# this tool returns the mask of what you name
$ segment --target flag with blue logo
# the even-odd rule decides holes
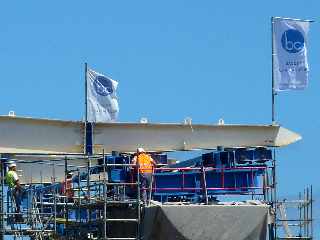
[[[273,18],[273,52],[274,56],[273,66],[274,82],[275,91],[294,90],[301,90],[307,88],[309,68],[307,58],[307,38],[310,22],[290,19]]]
[[[87,75],[87,117],[89,122],[113,122],[117,120],[119,109],[116,93],[118,82],[112,79],[94,71],[88,68]]]

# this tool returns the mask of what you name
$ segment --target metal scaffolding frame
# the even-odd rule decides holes
[[[52,168],[51,184],[42,182],[42,172],[40,183],[33,183],[31,178],[30,183],[25,185],[25,189],[28,195],[28,200],[32,199],[28,205],[29,209],[23,209],[22,213],[25,220],[23,223],[16,223],[11,217],[16,215],[12,202],[15,200],[9,196],[5,200],[5,173],[6,169],[5,165],[9,158],[1,158],[1,184],[0,193],[2,201],[0,207],[0,224],[1,228],[0,235],[0,239],[4,239],[4,235],[10,235],[17,239],[24,239],[23,236],[28,236],[34,239],[45,239],[56,236],[59,231],[58,227],[64,225],[65,239],[81,239],[81,237],[86,236],[84,239],[99,237],[99,239],[140,239],[141,208],[143,204],[140,200],[140,193],[139,174],[137,174],[137,183],[122,183],[120,184],[109,182],[108,175],[108,168],[113,167],[117,164],[106,164],[104,152],[103,154],[94,156],[82,155],[60,155],[58,160],[27,161],[21,160],[21,156],[16,159],[10,159],[22,164],[44,164]],[[136,237],[112,237],[108,236],[108,231],[109,225],[117,222],[134,222],[136,225]],[[110,198],[108,190],[112,185],[120,190],[121,186],[127,185],[137,186],[137,196],[135,201],[127,199],[119,199],[114,195]],[[118,218],[107,215],[111,207],[117,206],[117,204],[128,205],[136,204],[136,218]],[[66,183],[67,179],[67,173],[71,170],[78,178],[78,182],[71,187],[75,197],[68,203],[67,196],[59,191],[59,185]],[[65,170],[64,179],[56,179],[56,166],[64,166]],[[99,174],[98,179],[91,179],[91,171],[96,167],[102,167],[103,171]],[[102,165],[96,166],[92,166],[91,161],[102,157],[104,161]],[[81,159],[87,164],[80,166],[67,163]],[[69,214],[75,210],[76,214],[75,219],[71,220]],[[91,219],[92,211],[96,211],[96,215],[95,219]],[[127,167],[131,167],[136,166],[131,164],[126,164]],[[85,209],[85,219],[80,215],[84,213]],[[41,186],[42,190],[38,190],[37,186]],[[49,208],[51,213],[45,213]],[[4,206],[5,202],[7,205],[6,209]],[[39,229],[40,224],[42,228]]]
[[[313,193],[312,186],[309,186],[304,189],[303,193],[299,193],[299,200],[289,200],[285,199],[277,201],[277,208],[279,213],[277,217],[277,221],[278,235],[277,239],[281,240],[284,239],[294,239],[313,240]]]
[[[28,236],[32,239],[47,239],[61,236],[57,239],[91,239],[126,240],[141,239],[141,213],[145,204],[149,205],[150,201],[145,203],[140,200],[140,175],[136,174],[136,180],[132,182],[122,182],[118,183],[110,181],[108,173],[111,168],[115,167],[140,168],[132,164],[111,164],[106,161],[106,157],[104,153],[90,156],[75,154],[56,154],[53,159],[51,154],[29,154],[15,155],[16,160],[1,156],[1,183],[0,194],[2,200],[0,206],[0,240],[4,239],[4,235],[11,235],[18,239]],[[41,182],[33,182],[32,178],[25,186],[28,191],[28,209],[24,209],[23,213],[25,220],[23,224],[17,224],[11,219],[15,214],[10,208],[9,200],[5,199],[6,191],[5,181],[6,161],[14,160],[21,164],[42,164],[52,168],[51,183],[44,182],[41,171]],[[279,229],[279,222],[285,219],[279,218],[279,214],[283,214],[278,207],[282,204],[288,204],[289,201],[277,202],[276,185],[276,163],[274,158],[267,167],[266,173],[262,176],[263,184],[261,193],[256,195],[262,200],[270,205],[274,213],[274,224],[269,225],[269,239],[298,239],[296,238],[282,238]],[[297,202],[300,216],[298,223],[300,239],[312,239],[313,234],[312,215],[312,187],[307,189]],[[126,236],[112,235],[112,228],[121,223],[135,225],[134,235]],[[72,189],[73,195],[71,200],[60,188],[63,184],[67,184],[67,176],[70,171],[78,181],[72,183]],[[203,174],[202,184],[199,189],[203,192],[204,204],[209,204],[207,192],[214,189],[206,185],[206,168],[201,167],[197,169]],[[136,188],[136,198],[126,198],[126,190],[128,186]],[[46,160],[36,161],[23,160],[24,156],[43,156],[49,158]],[[113,209],[130,209],[131,215],[125,216],[114,214]],[[57,179],[56,167],[64,167],[64,175],[62,179]],[[83,165],[72,164],[76,160],[83,160]],[[98,167],[102,168],[99,173],[93,171]],[[293,220],[287,220],[289,226],[293,225]],[[103,159],[103,163],[97,164],[98,159]],[[156,168],[162,171],[170,170],[165,168]],[[155,190],[152,183],[150,193]],[[176,170],[183,171],[183,168],[171,170]]]

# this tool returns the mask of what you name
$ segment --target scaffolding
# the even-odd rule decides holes
[[[1,156],[1,189],[0,240],[10,235],[17,239],[32,239],[36,240],[49,239],[93,239],[126,240],[142,239],[141,232],[141,225],[144,208],[151,200],[166,201],[195,201],[204,204],[212,204],[215,195],[242,195],[251,196],[251,199],[258,199],[270,205],[278,215],[283,213],[280,202],[276,201],[275,159],[271,159],[255,166],[248,166],[244,164],[240,166],[233,165],[220,167],[208,165],[188,168],[182,167],[173,168],[164,165],[154,168],[150,189],[146,189],[142,186],[139,171],[139,165],[131,164],[131,154],[121,154],[126,161],[119,163],[107,161],[108,157],[104,153],[89,156],[76,154],[72,155],[15,155],[15,159],[8,157]],[[16,212],[14,199],[5,183],[6,164],[12,160],[16,161],[20,166],[30,164],[32,170],[40,169],[40,178],[35,179],[31,176],[24,184],[25,196],[20,213]],[[301,236],[312,236],[312,189],[307,191],[298,203],[300,214],[305,217],[299,223]],[[269,239],[284,239],[277,236],[279,221],[283,218],[275,217],[276,223],[269,226]],[[229,171],[246,173],[247,186],[243,186],[235,174],[230,176]],[[168,174],[176,180],[179,185],[174,185],[161,184]],[[123,169],[131,174],[130,179],[117,181],[112,178],[121,176]],[[141,200],[141,191],[149,190],[149,200],[145,202]],[[218,185],[213,184],[212,179],[213,175],[222,181]],[[18,222],[14,219],[17,214],[22,214],[23,221]],[[190,176],[199,180],[197,184],[194,182],[190,183]],[[231,177],[234,184],[230,186],[226,180]],[[259,174],[259,184],[255,180]],[[170,197],[171,193],[175,193],[174,197]],[[71,181],[67,175],[72,175]],[[122,229],[126,228],[125,235]],[[291,222],[285,225],[291,226]]]
[[[1,239],[9,235],[17,239],[106,239],[110,240],[117,239],[129,240],[140,239],[140,232],[141,210],[143,203],[140,199],[140,193],[139,174],[137,174],[135,182],[110,182],[108,176],[109,168],[119,167],[131,168],[140,167],[132,164],[111,164],[106,163],[104,154],[100,155],[92,156],[81,155],[75,156],[62,156],[51,158],[51,156],[47,155],[48,160],[34,161],[17,159],[10,159],[10,161],[16,161],[19,165],[26,164],[32,164],[33,168],[37,170],[37,165],[45,165],[47,168],[52,167],[52,173],[50,182],[43,181],[43,175],[40,171],[40,182],[35,182],[31,177],[30,182],[24,184],[24,202],[22,205],[21,212],[17,213],[15,206],[15,200],[5,182],[6,163],[8,162],[9,158],[1,158],[1,212],[0,216],[1,232]],[[129,236],[112,236],[111,228],[116,228],[120,224],[126,224],[130,226],[134,225],[134,232]],[[66,186],[68,172],[72,172],[73,177],[71,190],[72,196],[67,196]],[[125,188],[129,186],[135,188],[136,195],[134,199],[126,197]],[[64,166],[64,177],[59,179],[57,177],[56,169]],[[73,160],[80,160],[86,165],[72,165]],[[23,220],[18,222],[15,216],[21,215]],[[98,159],[103,159],[103,164],[96,164]],[[112,209],[120,209],[119,214]],[[130,214],[123,214],[124,209],[126,213],[130,212]],[[96,163],[93,166],[92,161]]]
[[[305,188],[303,193],[299,193],[299,200],[290,200],[284,199],[280,201],[277,201],[277,208],[279,213],[277,217],[277,221],[278,235],[277,239],[298,239],[309,240],[313,239],[313,195],[312,186]]]

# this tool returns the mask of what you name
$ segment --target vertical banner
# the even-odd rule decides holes
[[[273,65],[274,89],[275,91],[294,90],[301,90],[307,88],[309,68],[307,58],[307,40],[310,22],[306,21],[290,19],[273,18],[273,58]]]
[[[88,68],[87,73],[87,111],[88,117],[87,121],[92,122],[113,122],[117,120],[119,109],[116,93],[118,82],[112,79],[94,71]]]

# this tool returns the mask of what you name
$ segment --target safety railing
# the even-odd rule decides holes
[[[219,168],[215,167],[197,167],[175,168],[161,167],[163,168],[154,168],[152,187],[152,191],[154,195],[163,195],[168,194],[175,195],[183,195],[183,193],[193,193],[213,195],[225,194],[223,195],[243,194],[265,195],[268,189],[271,189],[272,187],[268,178],[270,167],[266,166],[240,166],[238,167],[223,167]]]

